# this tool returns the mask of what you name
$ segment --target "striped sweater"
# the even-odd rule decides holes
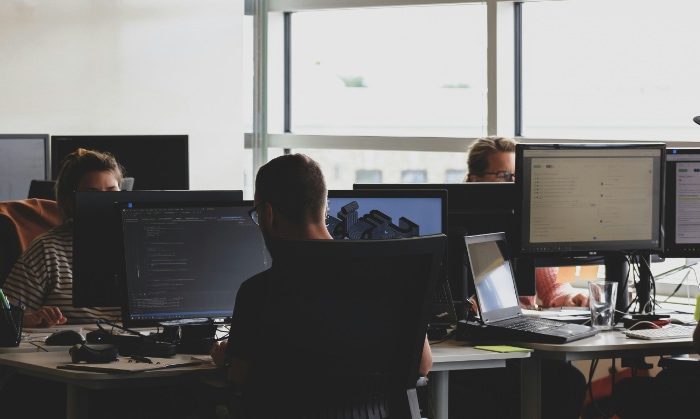
[[[14,305],[19,299],[23,302],[28,312],[36,311],[43,306],[55,306],[59,308],[69,324],[84,324],[93,323],[100,318],[110,321],[117,321],[121,316],[120,307],[102,308],[73,308],[72,300],[72,223],[67,223],[52,229],[36,238],[29,246],[14,265],[4,285],[3,289],[10,302]]]

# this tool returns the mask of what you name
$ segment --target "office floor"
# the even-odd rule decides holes
[[[204,419],[225,418],[225,416],[217,416],[216,405],[204,406],[203,392],[198,391],[197,383],[191,386],[186,385],[156,388],[136,388],[113,390],[92,390],[89,412],[97,412],[99,419],[121,419],[125,418],[146,419],[172,418],[177,419]],[[2,417],[20,417],[50,419],[66,419],[66,387],[63,383],[14,374],[4,384],[0,390],[0,406],[2,406]]]

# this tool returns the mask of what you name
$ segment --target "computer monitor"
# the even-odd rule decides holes
[[[443,234],[447,232],[447,192],[443,190],[328,190],[328,216],[326,222],[329,231],[334,239],[384,239]]]
[[[50,176],[49,139],[49,134],[0,134],[0,201],[17,200],[26,199],[32,179],[45,180]]]
[[[516,208],[516,218],[519,224],[519,249],[522,254],[538,257],[555,256],[604,256],[606,266],[606,275],[610,280],[621,281],[618,287],[618,309],[627,310],[627,256],[646,258],[640,266],[647,269],[649,255],[662,253],[664,237],[664,200],[666,151],[664,143],[639,143],[531,144],[521,143],[516,146],[516,193],[519,204]],[[641,278],[637,285],[637,295],[641,307],[648,307],[649,278]]]
[[[89,191],[76,192],[73,229],[73,307],[119,307],[122,303],[119,275],[124,261],[120,214],[116,208],[127,203],[168,202],[238,202],[243,200],[242,190],[197,190],[195,191],[131,191],[111,192]]]
[[[700,254],[700,148],[667,148],[666,157],[666,185],[665,208],[665,235],[663,256],[670,258],[697,258]]]
[[[254,201],[196,202],[159,202],[146,203],[132,202],[120,205],[125,259],[121,275],[123,286],[122,321],[126,328],[144,327],[175,323],[190,324],[194,321],[225,323],[233,312],[237,292],[242,282],[270,267],[271,259],[259,228],[248,215]]]
[[[189,162],[188,135],[53,135],[50,140],[51,146],[51,173],[52,179],[57,179],[61,161],[65,156],[78,148],[82,148],[112,153],[120,164],[125,168],[125,176],[136,178],[134,190],[189,190]]]
[[[435,189],[446,190],[448,194],[447,210],[448,260],[448,277],[452,293],[456,300],[467,301],[474,293],[473,280],[466,264],[466,251],[464,243],[464,236],[503,232],[507,235],[511,255],[515,255],[517,248],[514,213],[515,203],[515,185],[510,182],[471,182],[465,183],[380,184],[355,184],[353,189]],[[519,295],[535,295],[536,291],[533,259],[514,259],[514,267]]]

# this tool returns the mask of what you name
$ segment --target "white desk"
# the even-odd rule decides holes
[[[58,369],[57,365],[62,365],[72,362],[67,347],[62,347],[63,351],[56,351],[48,352],[40,351],[5,353],[0,353],[0,366],[14,368],[17,372],[22,374],[66,383],[67,387],[67,418],[86,418],[90,417],[87,407],[89,406],[89,391],[95,389],[146,387],[165,385],[172,385],[175,378],[184,378],[189,373],[194,373],[214,369],[213,365],[206,364],[179,368],[172,368],[141,372],[130,374],[114,374]],[[192,355],[177,355],[172,359],[190,359]]]
[[[440,343],[431,345],[431,350],[433,358],[433,366],[429,375],[433,387],[435,406],[435,419],[448,419],[449,370],[457,370],[491,368],[500,368],[505,367],[507,359],[524,358],[530,358],[531,352],[522,352],[500,353],[476,349],[466,343],[449,340]]]
[[[641,357],[695,353],[692,338],[681,339],[647,340],[628,338],[619,331],[605,331],[591,337],[565,344],[550,344],[515,342],[510,344],[516,346],[534,349],[532,356],[523,360],[521,364],[521,418],[541,418],[541,358],[557,359],[565,361],[618,358],[627,357]]]

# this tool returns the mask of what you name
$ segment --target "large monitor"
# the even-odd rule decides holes
[[[447,192],[443,190],[328,190],[328,216],[326,222],[330,233],[336,239],[383,239],[421,236],[447,233]]]
[[[243,281],[269,268],[271,259],[259,228],[247,214],[253,206],[253,201],[199,202],[160,202],[148,203],[131,202],[120,207],[125,257],[122,276],[123,287],[122,322],[127,327],[144,327],[168,324],[190,324],[194,321],[224,323],[231,316],[239,287]]]
[[[15,200],[21,200],[27,198],[32,180],[47,180],[50,174],[49,163],[49,134],[0,134],[0,201]]]
[[[700,148],[668,148],[666,154],[666,187],[665,210],[665,235],[663,256],[671,258],[696,258],[700,256]]]
[[[664,202],[666,151],[664,143],[639,143],[531,144],[521,143],[516,146],[516,189],[519,206],[515,208],[519,226],[519,252],[537,257],[552,256],[583,256],[602,255],[605,259],[607,278],[621,282],[618,291],[618,309],[627,310],[627,257],[644,258],[648,266],[649,254],[658,254],[663,251],[664,231]],[[648,307],[648,294],[650,286],[647,279],[641,278],[636,288],[641,307]]]
[[[82,148],[112,153],[125,169],[125,176],[135,178],[134,190],[189,190],[189,160],[188,135],[52,135],[51,140],[51,173],[52,179],[57,179],[61,161],[65,156],[78,148]]]
[[[89,191],[75,192],[73,256],[73,307],[117,307],[122,305],[122,291],[119,275],[122,270],[124,258],[121,227],[118,209],[120,205],[131,203],[168,202],[238,202],[243,200],[243,193],[239,190],[207,190],[203,191],[132,191],[110,192]]]
[[[520,225],[520,252],[541,255],[586,255],[610,252],[636,252],[659,253],[663,250],[663,226],[665,159],[665,145],[660,143],[646,144],[520,144],[516,145],[516,190],[521,204],[518,208],[517,215]]]

